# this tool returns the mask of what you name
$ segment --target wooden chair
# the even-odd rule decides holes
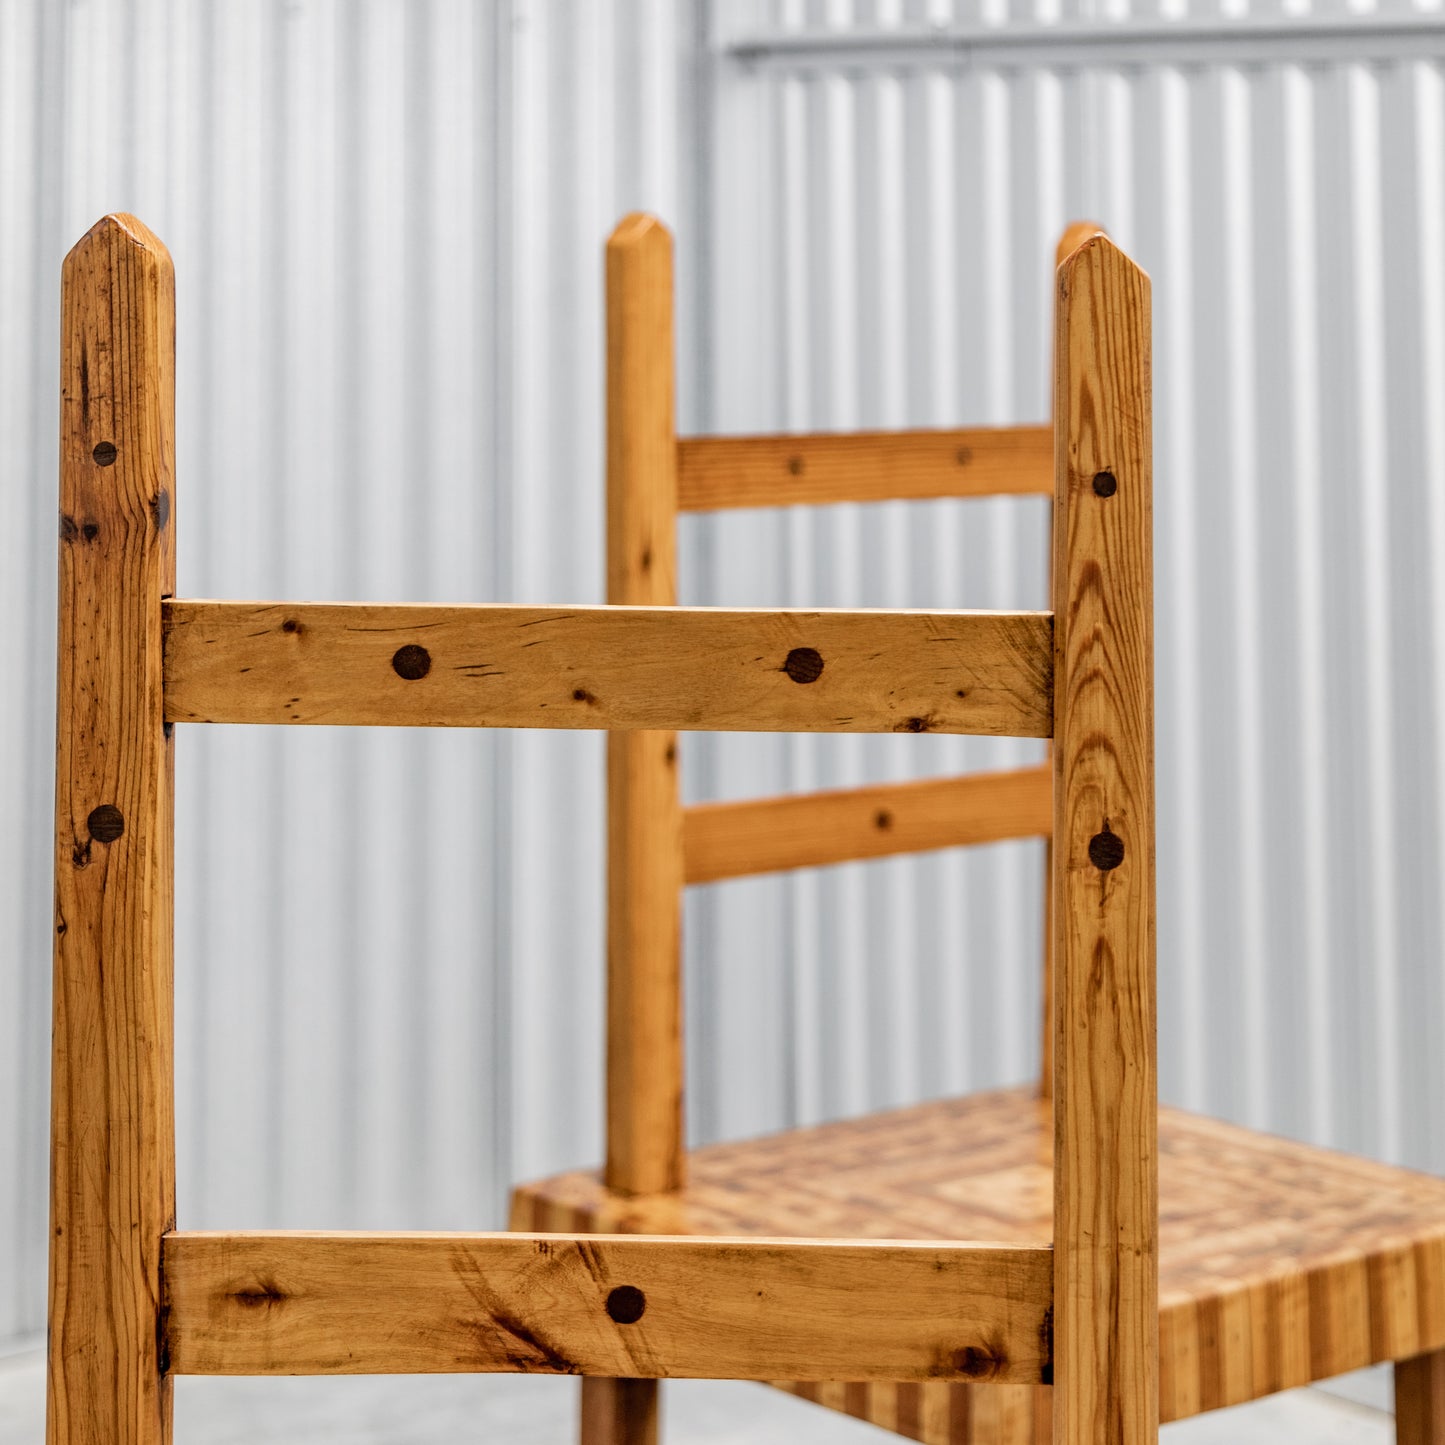
[[[744,802],[680,807],[672,732],[612,733],[608,757],[609,843],[607,1157],[604,1171],[570,1173],[517,1189],[511,1222],[520,1229],[785,1237],[984,1239],[1055,1245],[1054,1302],[1040,1383],[1016,1381],[1008,1348],[984,1347],[957,1378],[794,1380],[781,1387],[922,1441],[1010,1445],[1152,1439],[1157,1405],[1165,1422],[1392,1359],[1401,1445],[1445,1445],[1445,1182],[1167,1110],[1159,1111],[1159,1297],[1155,1304],[1155,1098],[1148,280],[1092,225],[1070,227],[1057,256],[1054,428],[679,439],[673,427],[672,242],[656,220],[629,216],[608,244],[608,598],[618,604],[674,605],[676,514],[717,508],[1011,493],[1054,494],[1054,749],[1051,767]],[[760,872],[1041,834],[1055,838],[1049,870],[1055,986],[1046,967],[1044,1065],[1039,1089],[1000,1091],[688,1152],[683,1150],[679,908],[683,886]],[[584,1380],[583,1436],[588,1445],[643,1445],[657,1432],[656,1380]],[[781,664],[801,694],[829,686],[836,663],[830,647],[797,646]],[[937,710],[903,707],[893,727],[938,728]]]
[[[68,255],[63,276],[52,1182],[47,1436],[52,1445],[161,1445],[169,1438],[171,1377],[191,1373],[258,1375],[518,1371],[635,1380],[682,1376],[813,1382],[1055,1381],[1058,1439],[1135,1445],[1155,1438],[1153,920],[1147,279],[1103,237],[1086,242],[1061,268],[1058,614],[336,604],[193,601],[175,597],[174,278],[166,250],[136,219],[107,216]],[[1059,1026],[1054,1249],[1045,1241],[839,1238],[834,1217],[818,1237],[698,1236],[575,1231],[457,1234],[179,1231],[174,1202],[172,951],[175,725],[205,723],[569,727],[613,730],[614,1029],[657,1040],[659,1053],[617,1050],[632,1077],[614,1091],[613,1170],[625,1207],[680,1203],[674,987],[628,960],[676,961],[677,828],[672,729],[946,731],[1055,739]],[[672,518],[656,480],[673,474],[664,236],[644,226],[613,248],[613,409],[614,539],[610,594],[665,601],[672,573]],[[608,1383],[593,1398],[646,1425],[649,1391]],[[614,1195],[583,1179],[592,1194],[557,1214],[611,1209]],[[943,1143],[969,1148],[965,1120]]]

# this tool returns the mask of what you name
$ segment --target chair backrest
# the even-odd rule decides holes
[[[636,335],[659,322],[671,282],[638,288],[608,342],[613,406],[637,413],[609,442],[614,535],[608,596],[636,605],[579,608],[220,602],[174,597],[174,274],[164,246],[133,217],[108,216],[66,258],[63,287],[51,1247],[47,1438],[51,1445],[165,1445],[173,1375],[507,1371],[650,1378],[1054,1381],[1056,1439],[1072,1444],[1152,1441],[1157,1425],[1156,1339],[1148,281],[1106,238],[1087,240],[1059,269],[1054,613],[746,611],[665,607],[674,567],[670,521],[625,495],[650,468],[676,469],[670,371]],[[940,731],[1054,738],[1055,1245],[495,1234],[192,1232],[175,1228],[172,955],[174,725],[211,722],[609,728],[613,828],[638,841],[612,891],[614,959],[629,926],[646,945],[666,912],[646,906],[649,885],[677,892],[681,863],[648,860],[662,829],[627,828],[628,817],[667,812],[677,830],[674,729]],[[666,1127],[677,1103],[651,1095],[650,1061],[633,1058]],[[640,252],[623,246],[608,258],[611,278]]]
[[[675,735],[613,734],[609,754],[609,977],[607,1182],[620,1192],[648,1194],[679,1187],[684,1144],[680,921],[683,885],[937,849],[1053,835],[1053,773],[1050,765],[751,800],[681,806]],[[681,512],[892,500],[1055,495],[1053,425],[880,432],[683,437],[676,434],[674,404],[673,241],[666,227],[652,215],[632,214],[619,223],[607,244],[608,436],[607,557],[609,602],[676,605],[676,523]],[[1046,852],[1040,1092],[1052,1092],[1052,978],[1048,919],[1051,866]],[[1055,267],[1102,228],[1089,221],[1068,226],[1056,246]],[[815,653],[784,664],[798,685],[813,686],[823,675],[824,661]],[[927,731],[926,717],[901,725]]]

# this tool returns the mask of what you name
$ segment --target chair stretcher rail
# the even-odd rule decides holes
[[[1040,1381],[1049,1369],[1052,1250],[1041,1245],[527,1234],[178,1233],[165,1236],[163,1259],[165,1341],[171,1373],[252,1375],[509,1372],[652,1378]]]
[[[1052,824],[1052,771],[1047,765],[1014,770],[859,787],[742,801],[699,804],[684,811],[685,881],[695,883],[928,850],[1049,835]]]
[[[678,507],[685,512],[731,508],[1010,495],[1052,495],[1054,488],[1053,434],[1050,426],[744,436],[706,436],[678,439]]]
[[[165,602],[164,702],[167,721],[194,722],[778,731],[937,732],[1043,737],[1052,733],[1052,615],[1038,612],[783,611],[632,607],[550,607],[263,603],[172,600]]]

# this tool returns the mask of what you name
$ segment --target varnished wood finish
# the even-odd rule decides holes
[[[161,1445],[170,1438],[170,1391],[158,1331],[161,1239],[174,1217],[172,1019],[172,765],[162,718],[161,596],[174,591],[174,285],[170,258],[161,243],[132,216],[102,219],[71,251],[63,267],[59,600],[48,1390],[47,1439],[53,1445]]]
[[[179,722],[798,731],[922,731],[1045,737],[1051,730],[1052,618],[1045,612],[784,611],[675,608],[457,606],[176,601],[166,605],[166,717]],[[822,665],[820,675],[801,683],[787,669],[797,653],[812,653]]]
[[[1381,1362],[1445,1348],[1445,1181],[1164,1108],[1159,1114],[1161,1411],[1163,1420],[1180,1419]],[[1045,1243],[1052,1237],[1052,1123],[1050,1103],[1023,1088],[950,1100],[689,1152],[689,1184],[676,1196],[627,1200],[608,1194],[596,1172],[578,1171],[526,1186],[514,1198],[513,1222],[524,1228],[710,1234],[966,1239]],[[984,1410],[1038,1417],[1034,1389],[1021,1386],[1011,1403],[984,1399],[1008,1386],[891,1388],[876,1383],[849,1394],[849,1409],[877,1422],[933,1422],[899,1432],[930,1441],[994,1443],[989,1434],[959,1433]],[[822,1395],[840,1404],[844,1386]]]
[[[755,800],[695,805],[684,812],[683,836],[686,880],[693,883],[941,848],[1047,835],[1052,827],[1052,772],[1046,765],[1008,771],[844,789]]]
[[[651,1445],[658,1437],[660,1421],[660,1406],[658,1382],[650,1379],[611,1378],[587,1376],[581,1379],[580,1432],[583,1445],[645,1445]]]
[[[1047,1358],[1052,1259],[1047,1248],[1031,1245],[528,1234],[339,1234],[263,1233],[172,1233],[165,1238],[165,1336],[173,1373],[235,1374],[505,1372],[768,1380],[779,1373],[800,1378],[1038,1380]]]
[[[1106,229],[1094,221],[1078,221],[1068,224],[1056,245],[1055,258],[1055,268],[1062,266],[1069,256],[1083,244],[1096,236],[1107,236]]]
[[[1104,236],[1094,236],[1072,252],[1058,271],[1055,352],[1056,481],[1054,554],[1056,689],[1053,913],[1055,976],[1054,1120],[1055,1354],[1053,1425],[1055,1445],[1150,1445],[1158,1438],[1156,1129],[1150,296],[1148,278]]]
[[[1401,1361],[1395,1367],[1395,1401],[1397,1445],[1445,1445],[1445,1348]]]
[[[613,731],[608,736],[608,908],[607,1180],[612,1189],[635,1194],[675,1189],[681,1183],[683,1158],[681,970],[682,816],[678,785],[676,733],[668,731]],[[675,604],[677,483],[673,399],[672,244],[668,232],[650,216],[629,216],[613,233],[606,252],[608,340],[608,603],[667,607]]]
[[[1045,846],[1043,975],[1041,994],[1040,1092],[1042,1097],[1051,1098],[1053,1090],[1054,1050],[1054,979],[1052,959],[1053,937],[1053,841],[1050,835]],[[1103,228],[1092,222],[1080,221],[1068,225],[1055,246],[1055,271],[1077,247],[1095,234],[1105,234]],[[1053,589],[1053,559],[1051,546],[1050,567],[1050,594]],[[1059,297],[1055,288],[1055,309]]]
[[[607,746],[607,941],[606,1176],[610,1187],[628,1195],[676,1189],[682,1183],[684,1086],[681,989],[682,823],[675,731],[610,731]],[[606,249],[607,391],[607,601],[613,605],[676,605],[677,455],[674,400],[673,256],[671,235],[654,217],[631,214],[614,230]],[[659,1413],[658,1388],[654,1380],[588,1378],[582,1385],[581,1445],[656,1445]]]
[[[731,508],[1000,495],[1052,495],[1052,431],[1047,425],[1004,428],[692,437],[678,441],[679,506],[687,512]]]

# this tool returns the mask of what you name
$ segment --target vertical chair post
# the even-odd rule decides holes
[[[1045,843],[1043,982],[1041,994],[1041,1044],[1040,1097],[1050,1100],[1053,1092],[1054,1023],[1053,912],[1052,887],[1054,844],[1051,832]],[[1068,225],[1057,242],[1054,257],[1055,273],[1073,251],[1092,235],[1105,233],[1099,224],[1087,221],[1076,221]],[[1054,575],[1051,536],[1049,585],[1052,595]],[[1056,289],[1053,294],[1055,311],[1058,305],[1058,294]]]
[[[611,732],[608,741],[608,971],[607,1187],[630,1196],[675,1190],[682,1184],[682,1065],[680,975],[680,915],[683,886],[682,833],[674,732]],[[650,216],[632,215],[618,225],[607,245],[607,599],[610,604],[675,606],[677,472],[674,416],[672,242],[667,229]]]
[[[1394,1369],[1396,1428],[1397,1445],[1445,1445],[1445,1348],[1397,1362]]]
[[[173,874],[172,749],[163,720],[161,598],[174,592],[174,288],[171,261],[163,245],[132,216],[107,216],[76,245],[63,264],[63,293],[50,1276],[47,1438],[49,1445],[162,1445],[170,1439],[170,1388],[159,1340],[161,1236],[174,1226],[172,942]]]
[[[1101,234],[1067,256],[1057,275],[1055,358],[1055,798],[1053,915],[1056,1000],[1054,1073],[1055,1261],[1053,1439],[1059,1445],[1153,1445],[1158,1431],[1157,1154],[1152,648],[1150,290],[1147,276]]]
[[[611,732],[608,737],[607,1104],[606,1185],[615,1192],[636,1196],[677,1190],[683,1178],[681,963],[682,827],[674,732]],[[672,236],[656,218],[635,213],[620,222],[606,248],[607,374],[607,599],[610,604],[676,605],[677,453],[674,408]],[[650,1445],[657,1435],[656,1381],[586,1379],[583,1383],[582,1431],[585,1445]]]

